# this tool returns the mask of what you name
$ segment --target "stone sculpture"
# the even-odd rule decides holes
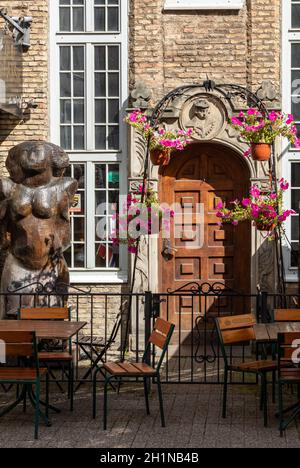
[[[36,286],[32,286],[33,282],[55,290],[55,286],[60,283],[69,284],[69,272],[63,253],[70,245],[70,219],[69,210],[78,186],[77,181],[71,178],[64,177],[65,170],[69,167],[69,157],[61,148],[49,143],[40,141],[30,141],[22,143],[10,150],[6,163],[10,177],[0,179],[0,233],[1,247],[8,250],[2,275],[1,288],[2,294],[21,288],[20,294],[27,294],[22,297],[22,307],[34,305],[34,297],[30,294],[36,291]],[[8,296],[2,296],[2,302],[0,312],[0,318],[14,317],[20,304],[19,297]],[[51,296],[50,300],[45,296],[41,295],[36,298],[35,305],[41,306],[46,305],[61,306],[61,296]]]

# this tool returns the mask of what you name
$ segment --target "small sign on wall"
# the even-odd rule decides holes
[[[74,198],[73,204],[72,205],[70,209],[70,213],[81,213],[82,211],[82,199],[81,194],[76,194]]]
[[[164,9],[167,10],[189,10],[196,9],[200,10],[203,9],[207,10],[224,9],[232,9],[230,10],[238,9],[242,9],[245,4],[245,0],[165,0],[165,4]]]

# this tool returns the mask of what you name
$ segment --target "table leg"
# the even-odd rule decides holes
[[[36,404],[36,397],[33,391],[32,387],[31,385],[28,389],[28,396],[31,403],[34,408],[35,408]],[[52,424],[45,414],[40,410],[40,416],[44,421],[47,427],[51,427]],[[41,404],[42,404],[41,400],[40,403]]]
[[[20,395],[15,402],[11,404],[7,407],[3,409],[0,413],[0,417],[1,417],[7,414],[15,408],[22,402],[26,399],[26,385],[24,385]]]

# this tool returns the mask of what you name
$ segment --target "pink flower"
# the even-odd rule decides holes
[[[219,202],[216,207],[217,210],[219,210],[223,209],[223,202]]]
[[[296,148],[300,148],[300,139],[298,138],[296,138],[295,142],[295,146]]]
[[[253,108],[248,109],[248,112],[247,112],[249,116],[256,115],[257,111]]]
[[[258,218],[260,211],[258,206],[254,204],[252,206],[252,217],[254,218]]]
[[[294,115],[290,114],[288,114],[288,119],[287,117],[286,124],[288,125],[292,124],[294,121]]]
[[[242,204],[244,207],[248,207],[251,203],[251,200],[248,198],[246,198],[242,200]]]
[[[271,192],[270,197],[272,200],[276,200],[277,198],[277,197],[276,193],[272,193]]]
[[[239,114],[239,118],[244,118],[245,116],[244,112],[242,110]]]
[[[239,224],[237,220],[234,220],[232,223],[233,226],[237,226]]]
[[[271,112],[270,112],[269,116],[269,120],[270,120],[274,122],[278,119],[279,115],[277,112],[273,111]]]
[[[249,149],[244,152],[244,156],[247,157],[251,156],[252,152],[251,148]]]
[[[250,190],[250,195],[251,193],[252,197],[257,198],[260,196],[261,192],[259,188],[257,188],[259,187],[255,185],[253,186],[252,186]]]
[[[239,126],[243,126],[243,124],[237,117],[233,117],[231,120],[232,124],[235,125]]]
[[[280,186],[281,190],[285,191],[289,189],[289,183],[282,178],[280,181]]]

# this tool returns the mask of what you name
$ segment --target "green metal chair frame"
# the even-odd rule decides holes
[[[283,437],[284,432],[300,413],[300,401],[295,404],[292,406],[284,409],[283,392],[284,385],[298,384],[298,399],[300,399],[300,367],[296,368],[292,358],[293,353],[297,350],[293,347],[293,343],[300,340],[300,332],[290,332],[288,333],[282,333],[278,334],[278,367],[279,371],[278,380],[279,407],[279,411],[278,415],[280,420],[279,427],[281,437]],[[284,415],[291,413],[285,421]]]
[[[144,392],[147,416],[150,414],[149,401],[149,393],[148,382],[150,378],[155,378],[158,390],[161,420],[162,427],[165,427],[165,419],[162,393],[160,377],[160,370],[171,339],[176,326],[159,318],[154,325],[154,329],[150,337],[145,350],[141,363],[134,363],[130,362],[126,363],[107,363],[103,365],[103,369],[107,372],[104,383],[104,410],[103,429],[107,430],[108,397],[108,386],[114,378],[119,385],[124,380],[138,379],[142,378],[144,385]],[[161,355],[156,368],[149,367],[146,360],[152,345],[159,347],[162,351]],[[98,368],[94,375],[93,382],[93,419],[96,419],[96,397],[97,375],[100,371]],[[110,374],[110,368],[119,365],[122,375],[118,374],[114,375]],[[160,334],[162,330],[166,330],[166,326],[168,329],[166,335]],[[131,367],[140,366],[134,372]],[[122,369],[127,367],[129,370],[122,373]],[[145,372],[138,370],[144,368]]]
[[[275,390],[277,365],[276,361],[255,361],[248,363],[242,363],[239,365],[233,365],[229,364],[229,359],[226,350],[226,346],[235,346],[245,344],[255,340],[254,326],[256,323],[256,318],[251,314],[246,315],[234,316],[227,317],[215,318],[216,327],[222,355],[224,362],[224,377],[222,417],[225,419],[227,414],[227,403],[229,372],[235,372],[245,374],[249,373],[261,377],[261,395],[260,408],[264,413],[264,424],[267,428],[268,422],[267,374],[272,371],[273,379],[273,388]],[[224,342],[224,333],[230,334],[227,343]],[[221,328],[220,321],[225,324],[225,329]],[[273,401],[275,398],[275,391],[273,390]]]
[[[15,402],[11,404],[0,412],[0,417],[4,416],[18,406],[21,402],[25,402],[28,395],[35,410],[35,423],[34,436],[37,441],[40,418],[42,414],[40,410],[41,375],[42,374],[46,376],[46,407],[45,420],[48,424],[49,400],[49,377],[46,368],[41,374],[39,364],[37,340],[34,332],[26,332],[18,331],[8,332],[0,332],[0,340],[6,344],[6,357],[15,358],[23,362],[26,366],[11,367],[6,365],[0,366],[0,384],[18,385],[22,385],[23,389],[20,395]],[[29,371],[30,373],[35,372],[35,378],[10,378],[8,372],[6,376],[1,378],[1,371],[6,369],[16,373],[20,372]],[[32,386],[35,386],[35,395],[32,391]]]

